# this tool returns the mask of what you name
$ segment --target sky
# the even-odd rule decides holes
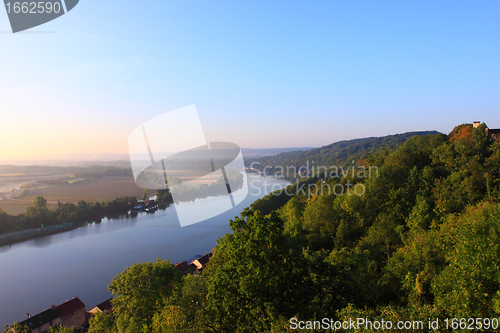
[[[318,147],[342,140],[423,130],[437,130],[448,134],[456,125],[480,120],[492,128],[500,128],[500,2],[496,1],[269,1],[213,1],[209,0],[151,1],[81,0],[73,10],[55,20],[23,32],[12,34],[5,9],[0,9],[0,162],[30,156],[78,153],[128,153],[128,135],[143,123],[167,112],[190,105],[196,105],[207,141],[229,141],[246,148],[303,147]]]

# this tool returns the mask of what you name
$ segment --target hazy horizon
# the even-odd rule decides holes
[[[72,153],[48,155],[29,156],[25,156],[17,158],[0,160],[0,165],[10,164],[29,165],[30,163],[43,162],[50,163],[52,162],[65,164],[65,162],[71,163],[82,162],[89,162],[96,161],[100,162],[105,161],[115,161],[128,162],[130,161],[130,157],[128,153],[114,153],[109,152],[105,153]],[[263,153],[267,151],[282,150],[282,151],[303,150],[315,149],[317,147],[275,147],[273,148],[241,148],[244,154],[246,152],[253,151],[260,152],[259,156],[264,156]],[[145,160],[149,160],[149,155],[145,155],[138,158],[142,158]]]
[[[491,1],[476,3],[443,1],[391,2],[384,6],[374,3],[320,1],[312,3],[282,1],[272,2],[156,2],[153,10],[142,3],[127,3],[111,0],[104,5],[100,2],[84,1],[66,15],[25,32],[12,34],[6,12],[0,11],[0,35],[2,67],[0,71],[0,144],[0,160],[14,159],[26,156],[80,153],[128,152],[128,135],[139,125],[166,112],[190,105],[196,105],[207,141],[223,141],[236,143],[241,147],[317,147],[342,140],[432,129],[448,134],[458,124],[483,121],[493,128],[500,128],[498,91],[499,89],[500,21],[495,16],[500,9],[500,3]]]
[[[31,163],[50,163],[50,162],[66,164],[66,162],[72,163],[77,162],[106,161],[130,161],[130,157],[128,152],[123,153],[113,152],[88,152],[76,153],[72,153],[52,154],[42,155],[20,156],[15,158],[5,159],[0,159],[0,165],[10,164],[27,165]],[[241,147],[243,154],[247,153],[252,150],[260,152],[276,150],[288,151],[297,150],[308,150],[323,147],[337,142],[368,138],[369,137],[355,137],[338,140],[339,141],[325,143],[320,146],[312,147],[267,147],[263,148]],[[402,132],[390,133],[379,136],[381,137],[398,134],[402,134]],[[430,131],[436,131],[431,129],[416,130],[415,132]],[[149,160],[149,155],[144,155],[142,159]],[[257,155],[260,156],[264,156],[263,153]],[[276,154],[281,152],[279,152],[270,154]]]

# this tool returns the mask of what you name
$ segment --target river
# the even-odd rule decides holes
[[[102,219],[101,223],[94,223],[63,233],[42,237],[11,245],[0,247],[0,326],[25,319],[26,313],[35,314],[48,309],[52,304],[58,305],[75,296],[79,297],[86,306],[87,310],[111,297],[107,285],[116,274],[135,263],[153,261],[159,257],[176,263],[196,255],[202,255],[209,252],[216,244],[217,239],[230,231],[228,221],[236,216],[246,207],[269,192],[286,186],[289,182],[277,179],[249,174],[249,193],[244,201],[232,209],[222,214],[202,222],[184,227],[180,227],[174,204],[153,214],[140,213],[137,217],[126,217],[114,219]],[[196,209],[198,203],[184,203]],[[207,197],[204,203],[210,202]]]

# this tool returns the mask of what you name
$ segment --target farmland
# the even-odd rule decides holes
[[[83,200],[87,202],[95,202],[110,201],[122,197],[134,196],[140,199],[143,195],[143,188],[137,186],[131,173],[130,169],[113,166],[107,166],[95,165],[71,167],[43,166],[28,166],[0,165],[0,209],[12,215],[17,215],[25,213],[27,207],[31,206],[35,196],[41,195],[46,199],[48,208],[54,211],[57,207],[57,202],[77,202]],[[154,194],[155,190],[150,190],[148,194]]]
[[[23,199],[25,200],[4,200],[0,201],[0,209],[11,215],[15,215],[24,214],[27,208],[32,205],[33,200],[29,200]],[[47,202],[47,206],[50,210],[54,210],[57,208],[57,204],[54,202]]]
[[[137,186],[133,178],[125,177],[101,177],[103,178],[83,179],[66,179],[53,185],[42,184],[32,187],[27,187],[26,195],[14,199],[14,196],[5,200],[0,201],[0,209],[10,214],[14,215],[23,214],[27,208],[32,204],[35,196],[40,195],[44,197],[47,201],[47,205],[49,209],[55,209],[57,205],[57,201],[64,202],[77,202],[83,200],[88,202],[105,201],[110,201],[120,197],[133,196],[140,198],[143,194],[143,189]],[[18,195],[24,186],[20,189],[15,191]],[[149,194],[154,194],[155,190],[149,190]]]
[[[89,179],[73,183],[43,188],[39,188],[32,190],[30,196],[26,199],[34,198],[34,196],[40,195],[49,201],[76,202],[83,200],[88,202],[103,201],[107,201],[126,196],[135,196],[139,198],[143,196],[143,189],[136,185],[133,178],[123,177],[102,177],[104,178]]]
[[[58,202],[77,202],[83,200],[87,202],[95,202],[110,201],[120,197],[134,196],[140,199],[143,195],[143,188],[139,187],[131,176],[126,176],[128,172],[124,169],[112,168],[101,169],[94,167],[88,170],[82,168],[80,172],[70,173],[71,169],[65,168],[60,170],[53,167],[32,167],[28,170],[13,166],[8,168],[4,167],[3,173],[0,172],[0,209],[12,215],[25,214],[26,208],[30,206],[36,196],[43,196],[47,201],[48,209],[55,210]],[[220,176],[199,172],[176,170],[169,170],[169,174],[173,174],[181,180],[186,182],[186,186],[195,186],[203,184],[207,185],[218,180]],[[149,190],[149,195],[154,194],[156,190]],[[24,173],[15,171],[24,171]]]

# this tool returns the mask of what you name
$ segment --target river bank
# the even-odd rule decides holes
[[[52,226],[33,229],[28,229],[10,233],[4,234],[0,234],[0,246],[26,241],[37,237],[41,237],[47,235],[51,235],[67,231],[73,229],[78,226],[70,222],[69,223],[61,224]]]
[[[160,209],[153,214],[144,213],[123,215],[119,217],[105,218],[99,223],[87,223],[60,233],[47,235],[8,245],[0,246],[0,285],[0,326],[25,319],[25,313],[38,313],[46,309],[48,300],[52,304],[60,304],[77,294],[85,304],[96,304],[111,297],[107,287],[114,276],[135,263],[154,261],[159,257],[177,264],[197,254],[204,254],[215,246],[218,238],[230,232],[229,221],[254,202],[279,186],[284,187],[288,182],[271,178],[259,177],[253,179],[247,196],[241,204],[221,214],[192,225],[181,227],[177,214],[176,205],[171,205],[164,210]],[[188,209],[199,210],[211,205],[213,199],[203,199],[199,201],[182,203]]]

